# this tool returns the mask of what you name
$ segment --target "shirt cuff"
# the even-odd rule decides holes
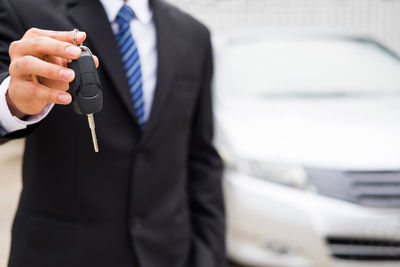
[[[28,116],[26,120],[22,120],[17,117],[12,115],[8,107],[6,99],[6,94],[8,90],[10,82],[10,75],[1,83],[0,88],[0,134],[3,135],[16,131],[20,130],[25,129],[29,126],[37,123],[45,118],[51,110],[55,104],[49,103],[47,104],[40,113],[34,115]]]

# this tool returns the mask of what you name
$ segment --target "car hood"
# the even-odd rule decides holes
[[[241,158],[271,162],[298,164],[308,167],[337,169],[374,170],[400,169],[400,97],[349,97],[315,98],[274,98],[270,99],[238,98],[230,97],[218,101],[216,107],[217,139],[217,145]]]

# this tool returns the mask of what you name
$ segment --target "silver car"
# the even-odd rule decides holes
[[[380,266],[400,266],[400,58],[392,51],[370,38],[351,33],[295,31],[278,30],[257,32],[234,33],[221,37],[216,41],[215,107],[216,127],[216,142],[227,166],[224,176],[224,187],[227,207],[228,225],[228,254],[233,261],[244,266],[315,266],[319,267],[342,266]]]

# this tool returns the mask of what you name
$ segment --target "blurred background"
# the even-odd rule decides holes
[[[216,144],[225,162],[224,186],[228,220],[228,254],[233,266],[261,267],[268,266],[315,266],[319,267],[342,266],[400,266],[400,88],[400,0],[169,0],[207,25],[212,31],[215,58],[214,101]],[[0,146],[0,267],[6,267],[10,238],[10,229],[21,186],[21,159],[23,140]]]

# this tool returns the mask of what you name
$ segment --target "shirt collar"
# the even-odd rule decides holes
[[[130,0],[126,1],[126,3],[134,12],[136,16],[141,23],[149,23],[152,19],[152,11],[150,7],[149,2],[148,0]],[[107,15],[110,22],[114,22],[117,15],[121,7],[123,6],[124,2],[123,0],[100,0],[105,10]]]

